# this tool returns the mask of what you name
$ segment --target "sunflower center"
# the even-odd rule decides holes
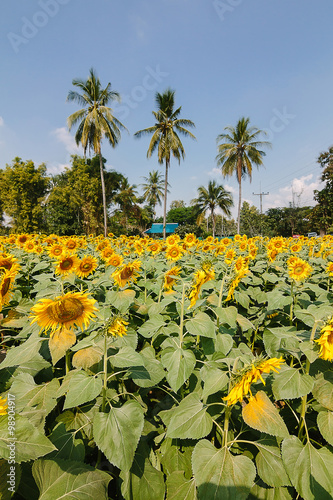
[[[67,259],[65,260],[60,263],[60,267],[62,270],[66,270],[70,269],[73,265],[73,263],[72,259]]]
[[[92,264],[90,263],[85,263],[81,266],[81,270],[85,272],[87,272],[91,270],[92,268]]]
[[[8,291],[9,290],[11,281],[10,278],[5,278],[5,279],[2,285],[1,290],[1,296],[4,297]]]
[[[129,268],[125,268],[121,273],[121,279],[126,279],[126,280],[130,278],[130,276],[131,278],[134,272],[133,270]]]
[[[55,304],[51,304],[47,309],[47,314],[49,315],[50,319],[59,323],[64,323],[75,320],[81,316],[84,311],[84,307],[80,300],[73,298],[68,298],[60,301]]]
[[[304,270],[303,266],[295,266],[294,270],[294,274],[299,275],[301,275],[302,274]]]

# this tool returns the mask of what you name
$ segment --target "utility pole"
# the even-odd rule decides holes
[[[262,200],[263,196],[268,195],[269,195],[269,192],[265,193],[261,191],[261,183],[260,186],[260,193],[253,193],[253,195],[256,195],[260,197],[260,226],[261,237],[262,235]]]

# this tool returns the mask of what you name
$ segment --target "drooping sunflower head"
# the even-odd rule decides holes
[[[7,399],[0,398],[0,416],[7,415],[7,410],[8,406],[7,403]]]
[[[75,255],[64,255],[59,259],[55,269],[55,273],[58,275],[66,276],[72,273],[76,272],[76,270],[79,264],[79,260],[77,256]]]
[[[76,273],[79,278],[85,278],[96,270],[98,263],[97,259],[95,257],[91,256],[86,256],[82,258],[82,259],[78,264],[76,269]]]
[[[105,329],[106,333],[108,336],[117,337],[122,337],[123,335],[127,335],[127,328],[126,328],[129,323],[122,318],[118,316],[111,318],[108,322]]]
[[[0,257],[0,271],[1,269],[2,268],[8,270],[14,270],[17,272],[20,266],[19,265],[16,258],[13,256],[9,254],[2,254]]]
[[[138,271],[140,270],[141,266],[141,261],[136,260],[124,265],[117,269],[113,272],[112,276],[117,284],[121,287],[125,286],[127,283],[136,281],[136,280],[139,275]]]
[[[333,262],[332,262],[328,263],[328,264],[326,268],[326,274],[327,272],[329,276],[333,276]]]
[[[0,304],[1,308],[5,305],[9,303],[11,297],[11,293],[14,283],[17,272],[18,271],[14,268],[13,268],[9,270],[5,270],[5,271],[0,273]]]
[[[41,299],[36,305],[31,308],[31,313],[32,323],[37,322],[41,329],[55,331],[65,328],[69,330],[74,330],[74,328],[87,328],[97,309],[95,306],[95,300],[91,298],[84,292],[69,292],[64,295],[59,296],[54,299]]]
[[[172,290],[173,286],[176,282],[177,278],[178,277],[181,270],[181,266],[174,266],[164,274],[164,282],[163,286],[164,290]]]
[[[325,360],[333,361],[333,320],[331,319],[327,324],[327,325],[323,327],[321,331],[321,335],[319,339],[315,340],[320,346],[319,357]]]

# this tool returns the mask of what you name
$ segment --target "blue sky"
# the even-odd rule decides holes
[[[270,192],[263,199],[263,208],[286,206],[293,200],[300,205],[313,205],[313,189],[320,188],[319,178],[321,171],[316,161],[319,154],[333,144],[332,118],[333,114],[333,34],[331,26],[333,7],[332,0],[128,0],[25,0],[13,0],[2,3],[0,25],[1,94],[0,107],[0,167],[10,164],[15,156],[33,160],[35,164],[46,163],[50,174],[59,173],[77,150],[73,137],[67,130],[66,119],[78,106],[65,100],[75,78],[87,78],[91,66],[95,69],[103,85],[110,82],[123,98],[122,104],[113,105],[114,113],[127,127],[118,146],[113,149],[104,141],[101,149],[108,165],[126,175],[131,183],[139,185],[152,169],[160,169],[156,157],[146,158],[149,138],[134,139],[133,134],[138,130],[152,125],[155,94],[170,87],[176,91],[176,106],[182,106],[182,116],[195,122],[196,141],[184,138],[186,157],[179,166],[175,160],[171,164],[169,201],[181,199],[188,203],[196,196],[198,186],[208,184],[209,179],[215,179],[234,194],[236,215],[238,185],[234,178],[223,179],[216,165],[216,139],[226,125],[234,125],[241,116],[249,117],[252,125],[266,130],[272,145],[265,158],[265,168],[254,169],[252,184],[248,179],[243,182],[243,199],[259,207],[259,197],[251,193]]]

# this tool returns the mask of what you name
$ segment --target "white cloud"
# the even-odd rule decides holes
[[[54,130],[51,134],[55,136],[57,140],[65,146],[67,152],[71,154],[77,154],[81,152],[81,148],[77,146],[74,138],[65,127],[61,127]]]
[[[4,126],[4,120],[2,116],[0,116],[0,126]]]
[[[213,169],[208,172],[206,172],[208,176],[216,178],[218,177],[222,177],[222,173],[220,168],[214,167]]]
[[[65,172],[64,171],[66,167],[70,168],[70,164],[52,163],[50,164],[48,164],[47,167],[48,174],[53,175],[57,175],[63,172]]]
[[[278,192],[272,193],[263,200],[263,210],[267,210],[269,208],[285,207],[292,203],[296,206],[314,206],[316,203],[314,199],[314,190],[320,190],[323,188],[324,184],[319,177],[313,180],[313,173],[299,178],[294,178],[290,184],[279,189]]]

